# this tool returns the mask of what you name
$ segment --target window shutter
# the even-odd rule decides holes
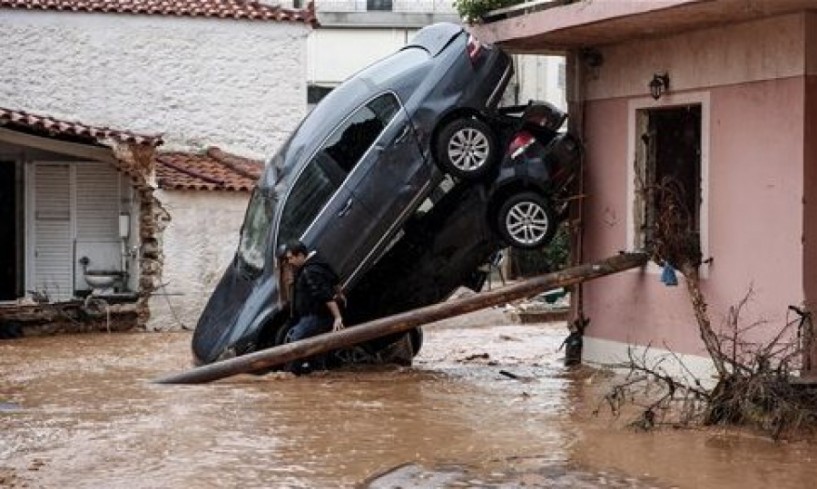
[[[35,257],[34,284],[37,291],[46,293],[51,300],[65,300],[73,297],[73,275],[71,225],[71,191],[69,166],[65,164],[37,164],[35,168],[35,198],[34,221],[36,241]]]
[[[111,165],[104,163],[84,163],[76,164],[76,204],[77,240],[85,242],[102,242],[118,240],[119,193],[119,184],[118,173]]]

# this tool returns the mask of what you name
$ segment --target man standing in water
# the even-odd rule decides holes
[[[307,338],[331,331],[339,331],[344,328],[340,308],[335,300],[339,279],[328,263],[324,262],[315,251],[308,252],[306,247],[301,241],[295,240],[287,243],[282,251],[282,259],[294,269],[294,290],[291,302],[294,324],[286,340],[290,342]],[[287,369],[298,375],[325,368],[323,357],[296,361],[289,364]]]

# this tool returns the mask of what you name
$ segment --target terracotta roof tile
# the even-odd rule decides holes
[[[206,17],[286,22],[303,22],[314,26],[318,25],[313,2],[309,2],[306,9],[287,9],[276,6],[267,5],[251,0],[0,0],[0,8],[6,8],[84,12],[115,13],[150,15]]]
[[[92,126],[76,122],[59,120],[52,117],[33,114],[17,110],[7,109],[0,107],[0,126],[5,126],[11,129],[24,130],[34,133],[56,138],[103,144],[110,140],[120,143],[155,146],[162,144],[161,136],[155,135],[144,135],[122,130],[117,130],[106,127]]]
[[[264,167],[262,162],[233,155],[226,153],[215,147],[211,147],[203,154],[176,152],[159,153],[156,157],[156,170],[159,187],[165,189],[204,190],[251,191],[263,171]]]

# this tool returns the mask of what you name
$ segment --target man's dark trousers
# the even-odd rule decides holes
[[[288,341],[292,342],[315,336],[332,330],[333,320],[330,316],[307,315],[300,318],[293,327],[289,335]],[[317,355],[308,359],[298,360],[291,363],[288,369],[297,375],[309,373],[314,370],[325,370],[325,355]]]

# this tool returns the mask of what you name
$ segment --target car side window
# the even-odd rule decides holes
[[[308,228],[324,206],[341,185],[350,172],[372,145],[397,112],[400,106],[395,94],[387,93],[374,99],[359,109],[336,130],[326,143],[306,166],[293,185],[282,211],[277,244],[284,243],[293,239],[299,239]]]
[[[318,157],[305,168],[292,188],[283,210],[279,230],[278,244],[285,243],[293,239],[299,239],[306,230],[323,207],[339,187],[341,182],[334,178],[327,169],[326,161]]]
[[[380,134],[398,111],[400,106],[396,96],[390,93],[386,93],[374,99],[356,111],[329,139],[325,151],[338,165],[343,172],[348,175],[378,138]]]

